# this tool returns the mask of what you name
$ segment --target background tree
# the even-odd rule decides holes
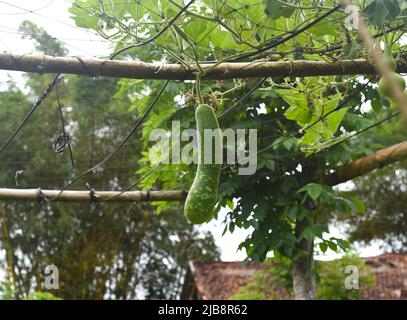
[[[219,253],[210,234],[200,232],[186,222],[175,205],[171,205],[158,216],[150,204],[137,203],[133,205],[99,203],[95,204],[31,203],[4,202],[0,211],[1,234],[0,245],[7,253],[7,259],[2,263],[16,298],[26,297],[31,291],[43,291],[44,269],[46,265],[55,264],[60,270],[60,289],[51,292],[62,299],[89,299],[176,298],[189,259],[203,260],[219,258]],[[123,139],[139,116],[138,112],[128,112],[134,96],[114,97],[120,87],[116,79],[94,79],[86,77],[67,77],[45,100],[28,124],[0,156],[1,169],[0,176],[2,186],[25,188],[59,189],[77,175],[101,160]],[[73,186],[84,189],[86,181],[94,189],[123,189],[139,178],[136,172],[143,165],[138,162],[143,144],[136,135],[108,164]],[[0,93],[0,118],[4,124],[0,129],[0,137],[7,138],[30,108],[32,101],[42,94],[52,77],[48,75],[26,74],[26,83],[28,94],[23,93],[14,83],[10,83],[6,91]],[[24,35],[33,39],[37,51],[54,55],[66,55],[67,51],[62,44],[50,36],[42,29],[27,21],[20,26]],[[62,131],[58,107],[57,90],[59,94],[67,131],[71,136],[75,169],[72,168],[68,150],[58,155],[53,150],[53,142]]]
[[[381,240],[383,250],[401,253],[405,253],[407,249],[407,235],[406,189],[407,182],[406,171],[406,161],[399,165],[394,165],[382,171],[378,171],[355,181],[355,190],[353,193],[362,199],[366,204],[366,214],[362,215],[352,215],[348,221],[349,223],[350,241],[357,241],[367,245],[374,240]]]
[[[349,235],[350,242],[358,242],[366,245],[375,240],[379,242],[383,250],[401,253],[405,252],[407,244],[406,189],[407,184],[406,169],[407,161],[401,161],[390,166],[373,172],[354,180],[351,190],[343,193],[350,197],[355,196],[361,199],[365,205],[365,209],[363,214],[350,212],[346,215],[334,215],[334,223],[339,224],[344,224],[345,228]],[[372,145],[384,146],[395,138],[402,140],[406,135],[407,131],[404,123],[401,121],[392,125],[384,126],[382,131],[377,130],[370,135],[365,140],[365,146],[368,147]]]
[[[354,254],[347,254],[341,258],[331,261],[316,261],[316,268],[318,275],[316,285],[317,298],[321,300],[349,300],[362,299],[367,289],[372,288],[376,280],[374,275],[370,274],[370,269],[361,258]],[[292,299],[293,295],[293,280],[290,271],[292,265],[291,261],[284,259],[268,259],[265,270],[257,272],[249,282],[249,283],[239,289],[231,298],[237,300],[267,300]],[[359,285],[359,289],[347,289],[344,285],[343,271],[348,265],[356,266],[360,272]]]

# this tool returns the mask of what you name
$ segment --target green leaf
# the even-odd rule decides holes
[[[356,209],[358,213],[365,213],[366,211],[365,203],[361,200],[355,197],[351,199],[351,200]]]
[[[343,48],[344,53],[347,59],[355,59],[357,56],[359,49],[359,45],[356,41],[352,40],[350,43],[346,44]]]
[[[232,210],[234,209],[234,205],[233,201],[229,198],[226,198],[226,205]]]
[[[291,220],[295,220],[297,216],[298,209],[298,205],[296,203],[295,205],[290,207],[286,207],[286,214]]]
[[[380,112],[383,106],[382,101],[379,99],[375,99],[371,101],[372,107],[375,112]]]
[[[312,241],[315,237],[322,238],[323,233],[326,232],[326,226],[324,225],[318,224],[314,224],[316,225],[312,225],[304,229],[300,237],[300,239],[304,238],[309,241]]]
[[[339,247],[344,251],[347,251],[350,247],[350,245],[348,241],[341,239],[336,239],[336,242]]]
[[[275,160],[268,160],[266,163],[266,167],[271,170],[274,171],[275,171],[276,165]]]
[[[291,177],[287,177],[289,178],[284,179],[281,185],[281,189],[283,192],[284,193],[288,193],[290,189],[298,188],[298,181],[295,179]]]
[[[324,254],[327,250],[328,246],[326,242],[325,241],[319,244],[320,251],[321,250]]]
[[[317,24],[307,31],[317,36],[331,35],[335,35],[338,31],[338,29],[336,25],[334,24]]]
[[[400,6],[399,5],[398,0],[370,0],[364,11],[364,13],[372,24],[380,27],[384,27],[385,21],[386,19],[389,20],[396,18],[401,12]]]
[[[320,184],[312,183],[310,183],[298,190],[299,193],[303,192],[307,192],[308,195],[314,200],[318,199],[322,192],[323,188]]]
[[[72,7],[67,10],[71,13],[72,13],[73,17],[72,17],[78,27],[87,28],[97,30],[98,26],[99,18],[98,16],[91,15],[89,14],[90,10],[83,10],[82,6],[86,6],[88,9],[91,5],[98,9],[98,2],[97,0],[93,0],[88,2],[78,1],[74,2],[78,5],[73,5]]]
[[[208,34],[204,32],[207,28],[207,22],[203,20],[193,20],[184,28],[184,32],[196,43],[200,43],[207,35]]]
[[[330,241],[328,241],[328,245],[331,250],[335,252],[339,251],[338,250],[338,247],[337,246],[334,242]]]
[[[335,134],[342,120],[349,109],[349,107],[346,107],[334,112],[325,118],[326,122],[327,122],[327,126],[332,135]]]
[[[288,108],[284,114],[285,117],[290,120],[293,120],[299,123],[299,124],[303,124],[307,123],[311,120],[312,116],[313,115],[309,112],[308,108],[301,106],[293,105]]]
[[[234,49],[238,47],[233,37],[230,33],[223,30],[219,28],[214,28],[210,33],[209,38],[211,42],[215,48],[228,49],[234,48],[232,49]]]
[[[288,1],[284,1],[268,0],[266,3],[265,13],[273,19],[277,19],[281,17],[289,18],[294,13],[295,9],[296,8],[288,5],[284,6],[283,2],[290,4],[292,4],[295,2],[292,0]]]

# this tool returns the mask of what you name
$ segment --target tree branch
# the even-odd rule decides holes
[[[156,64],[137,61],[113,61],[109,60],[56,57],[44,55],[14,55],[10,53],[0,53],[0,69],[39,73],[61,73],[94,76],[98,76],[143,79],[174,80],[195,80],[198,69],[192,65],[190,70],[179,64]],[[367,61],[362,59],[355,60],[345,60],[329,63],[322,61],[306,61],[302,60],[292,61],[270,62],[266,61],[234,63],[222,63],[210,70],[203,78],[215,80],[239,78],[251,78],[297,76],[350,75],[363,74],[367,75],[376,74],[375,67]],[[398,72],[407,72],[407,59],[401,59],[398,63]],[[200,64],[204,70],[213,66],[212,64]]]

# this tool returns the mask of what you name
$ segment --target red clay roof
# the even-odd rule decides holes
[[[263,265],[259,263],[253,263],[243,266],[241,262],[192,262],[190,266],[196,289],[203,300],[224,300],[228,299],[236,293],[238,289],[248,283],[256,271],[263,270]],[[365,262],[370,266],[372,272],[376,278],[376,285],[372,288],[368,290],[364,297],[366,299],[407,299],[407,254],[395,254],[387,253],[379,256],[364,258]],[[283,294],[283,289],[280,293]]]
[[[255,273],[263,269],[263,266],[259,263],[250,263],[244,267],[241,262],[193,262],[191,265],[191,270],[195,283],[196,288],[200,295],[200,298],[204,300],[224,300],[229,299],[232,295],[236,293],[239,288],[247,284]]]
[[[372,288],[367,290],[365,297],[367,299],[396,299],[407,300],[407,254],[398,254],[387,253],[373,257],[364,258],[366,264],[370,266],[372,272],[376,278],[376,285]]]

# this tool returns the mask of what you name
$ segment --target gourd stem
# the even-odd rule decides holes
[[[201,83],[201,79],[202,73],[198,73],[196,80],[196,90],[198,98],[199,104],[203,104],[203,101],[201,91],[200,85]]]

